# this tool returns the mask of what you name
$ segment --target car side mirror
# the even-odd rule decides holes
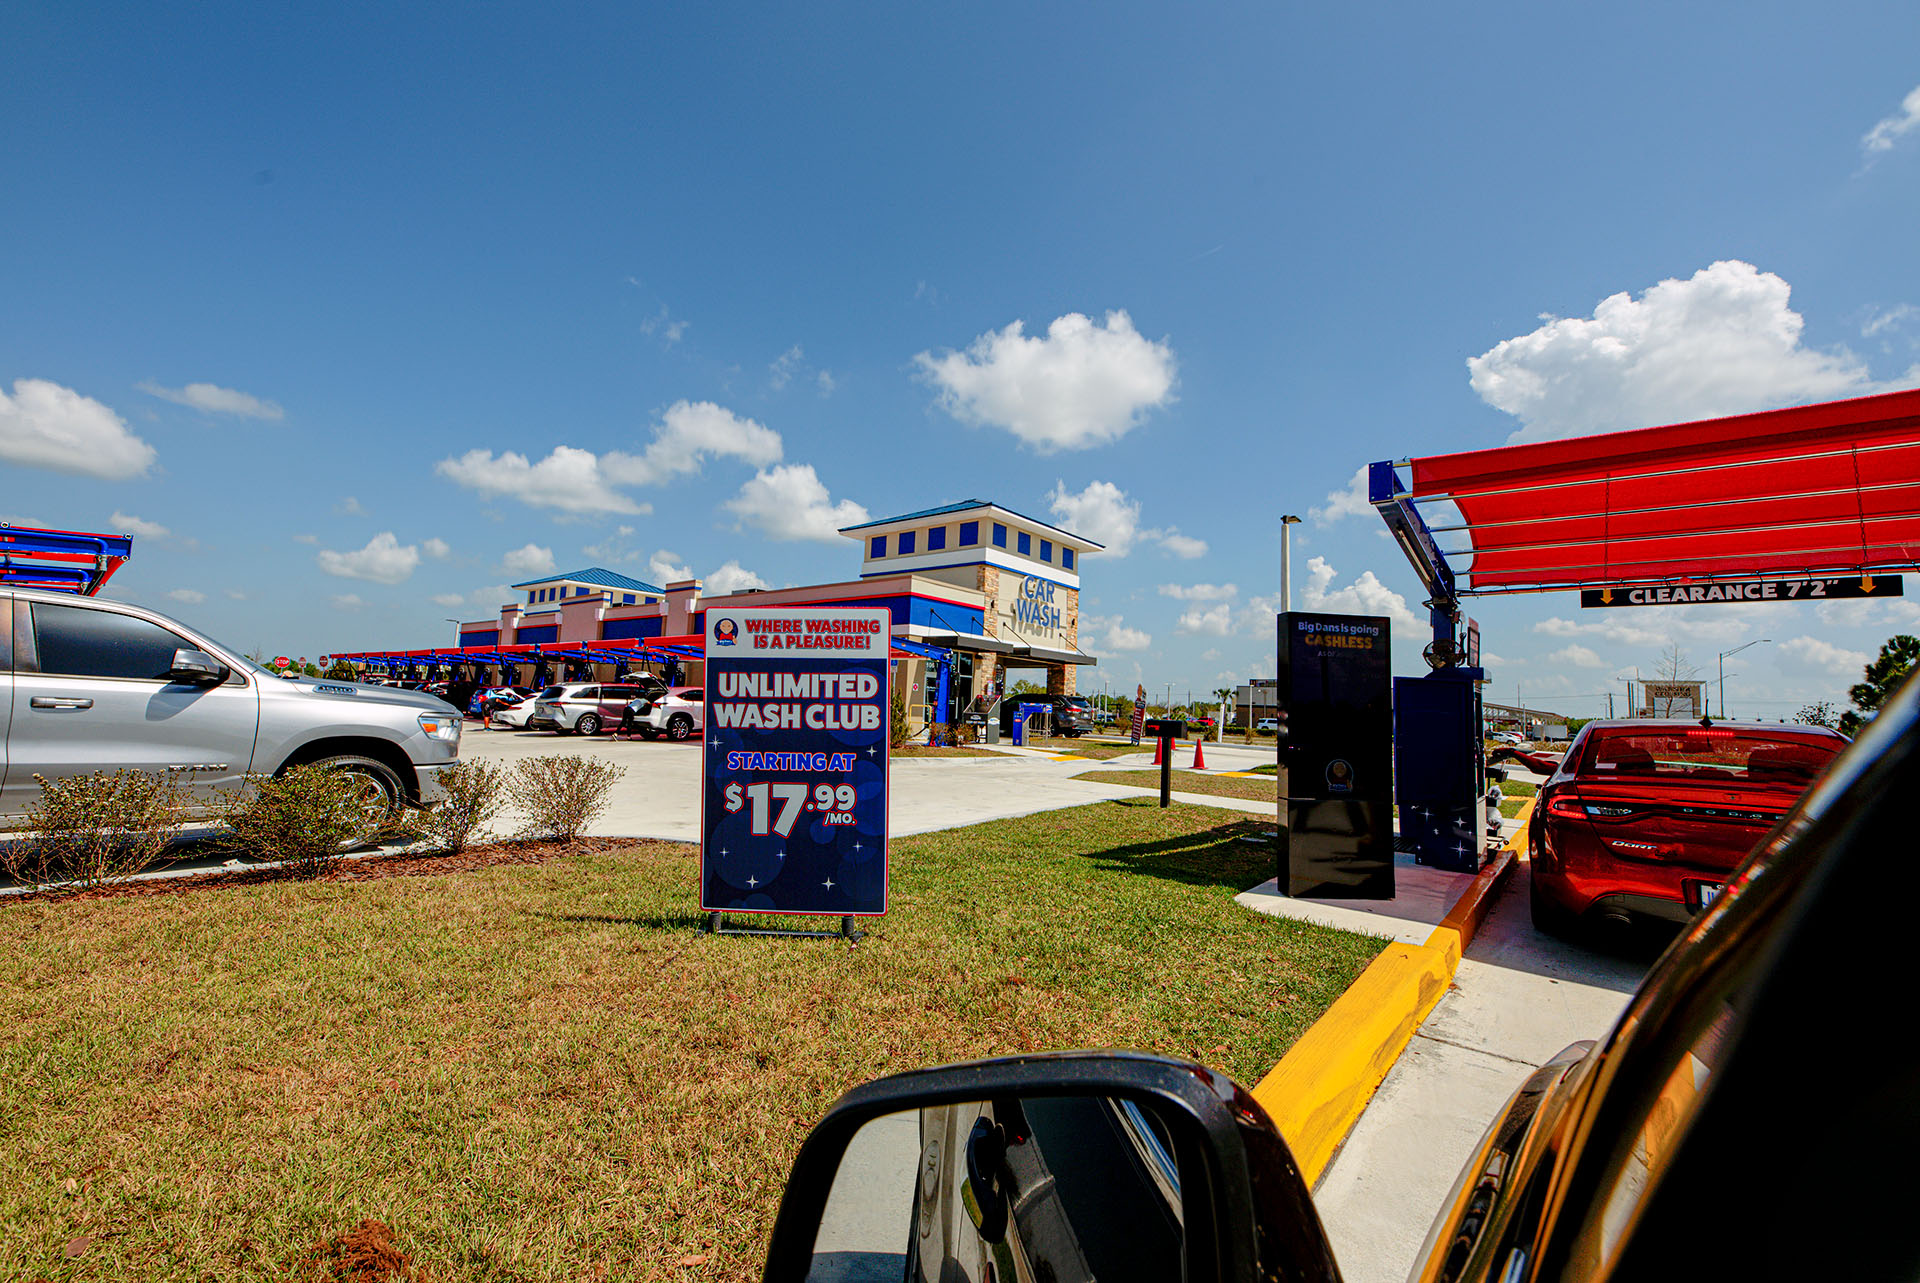
[[[1129,1277],[1246,1280],[1280,1277],[1336,1283],[1338,1272],[1306,1186],[1284,1143],[1257,1103],[1231,1080],[1199,1064],[1128,1052],[1074,1052],[983,1061],[899,1074],[862,1085],[843,1096],[804,1142],[789,1177],[769,1246],[764,1276],[768,1283],[840,1283],[881,1277],[917,1283],[956,1278],[1087,1280]]]
[[[231,670],[207,653],[196,649],[180,648],[175,651],[167,677],[172,682],[199,685],[216,685],[226,680]]]

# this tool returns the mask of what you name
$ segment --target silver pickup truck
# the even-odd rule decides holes
[[[458,760],[461,715],[439,699],[417,692],[321,679],[283,679],[175,619],[128,603],[14,587],[0,592],[0,816],[19,816],[39,795],[36,774],[52,779],[120,768],[180,773],[198,803],[212,804],[217,789],[234,787],[247,773],[274,774],[296,764],[317,763],[350,775],[359,787],[371,824],[389,819],[404,805],[429,805],[439,797],[438,774]]]

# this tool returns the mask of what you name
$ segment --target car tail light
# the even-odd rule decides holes
[[[1586,819],[1588,811],[1578,796],[1569,792],[1555,792],[1547,795],[1544,802],[1544,812],[1548,817],[1564,819]]]

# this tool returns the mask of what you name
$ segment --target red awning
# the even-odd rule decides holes
[[[1411,460],[1415,502],[1449,499],[1460,509],[1471,543],[1471,591],[1517,591],[1549,587],[1892,570],[1920,565],[1920,390],[1719,419]],[[1435,520],[1438,542],[1454,558],[1460,538]]]

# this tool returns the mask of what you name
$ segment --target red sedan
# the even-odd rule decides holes
[[[1717,896],[1728,874],[1778,821],[1849,741],[1824,727],[1638,720],[1590,723],[1580,731],[1554,775],[1541,787],[1529,830],[1533,921],[1544,930],[1563,934],[1587,917],[1624,924],[1640,916],[1683,922]]]

